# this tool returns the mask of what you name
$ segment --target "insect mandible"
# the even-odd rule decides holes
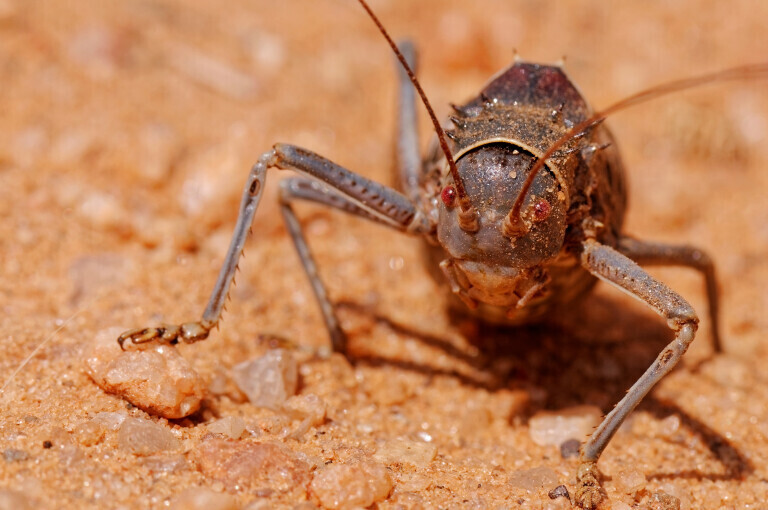
[[[646,242],[630,238],[622,231],[627,193],[621,159],[603,120],[610,113],[667,93],[705,83],[768,74],[768,65],[747,66],[651,89],[595,114],[560,67],[518,62],[494,78],[477,97],[455,109],[450,130],[443,131],[411,70],[415,57],[411,45],[396,46],[363,0],[359,0],[383,33],[403,64],[398,146],[401,192],[364,178],[312,152],[293,145],[277,144],[258,158],[246,181],[235,231],[207,307],[199,321],[130,330],[119,336],[118,343],[193,342],[205,339],[219,321],[270,168],[295,170],[303,176],[281,181],[280,208],[321,309],[335,351],[345,352],[346,341],[293,209],[295,200],[325,205],[424,238],[429,243],[431,262],[439,266],[457,300],[478,318],[497,324],[523,324],[545,317],[548,312],[582,297],[600,279],[640,299],[665,319],[675,337],[582,446],[575,501],[584,508],[595,508],[602,498],[596,462],[625,418],[661,378],[673,369],[694,338],[699,318],[686,299],[643,270],[640,265],[681,265],[699,270],[705,279],[715,348],[720,349],[717,288],[712,261],[704,252],[693,247]],[[428,110],[438,137],[433,150],[421,162],[415,128],[415,87]]]

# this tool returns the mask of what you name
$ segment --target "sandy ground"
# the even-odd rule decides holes
[[[314,466],[370,456],[400,438],[430,442],[438,454],[428,465],[388,464],[395,489],[377,508],[565,508],[565,499],[550,500],[546,491],[562,483],[572,490],[576,461],[562,458],[557,447],[533,444],[528,419],[538,413],[586,404],[608,411],[670,337],[662,322],[642,306],[601,286],[568,316],[534,328],[502,332],[448,318],[444,290],[422,265],[420,242],[313,206],[298,210],[351,342],[352,364],[338,358],[303,363],[299,393],[317,395],[328,405],[328,420],[296,438],[284,438],[280,413],[254,408],[232,391],[213,392],[198,415],[178,422],[159,421],[183,442],[183,452],[171,458],[138,456],[120,449],[113,430],[97,441],[83,440],[77,428],[101,411],[143,418],[151,416],[100,390],[83,372],[84,353],[101,331],[198,318],[212,285],[231,232],[242,182],[251,163],[275,141],[298,143],[383,183],[393,183],[394,67],[388,49],[354,1],[316,0],[206,2],[202,0],[80,1],[0,0],[0,385],[0,507],[24,508],[160,508],[191,485],[231,492],[242,505],[261,501],[261,508],[317,504],[302,486],[283,490],[222,484],[194,462],[210,420],[240,415],[249,429],[243,442],[276,442]],[[725,354],[712,357],[707,318],[684,363],[656,389],[609,446],[599,464],[609,499],[602,508],[649,507],[655,491],[675,495],[685,508],[768,508],[768,344],[768,200],[768,94],[764,82],[734,83],[671,97],[616,116],[611,122],[629,170],[631,208],[626,229],[640,237],[693,243],[707,249],[717,261],[722,290]],[[515,48],[524,59],[551,63],[566,55],[566,70],[596,108],[658,82],[766,58],[768,4],[761,2],[639,2],[610,6],[604,2],[381,0],[371,2],[395,37],[412,37],[420,47],[423,85],[441,116],[448,115],[447,103],[471,98],[489,77],[512,62]],[[268,184],[229,310],[219,332],[203,343],[180,350],[207,381],[225,381],[232,365],[264,352],[259,337],[276,336],[310,348],[327,344],[326,332],[277,211],[275,175]],[[706,315],[700,278],[685,269],[653,270]],[[642,479],[633,496],[626,472]],[[535,473],[545,473],[543,487],[529,485]]]

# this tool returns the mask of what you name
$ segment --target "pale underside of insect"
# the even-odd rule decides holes
[[[748,66],[650,89],[595,114],[560,67],[518,62],[494,78],[475,99],[455,108],[451,129],[444,134],[411,71],[416,57],[408,42],[397,48],[365,4],[361,1],[394,49],[407,71],[400,74],[398,160],[402,192],[389,188],[354,173],[310,151],[279,143],[259,157],[249,173],[234,234],[207,307],[199,321],[126,331],[119,339],[120,343],[200,341],[218,324],[263,190],[268,168],[291,169],[303,175],[281,181],[280,209],[316,296],[336,352],[345,352],[346,341],[292,206],[298,199],[328,206],[424,238],[430,246],[430,262],[440,267],[459,306],[488,322],[517,325],[538,320],[582,297],[600,279],[637,298],[662,316],[676,335],[582,446],[575,501],[584,508],[595,508],[602,498],[596,462],[622,422],[657,382],[674,367],[693,341],[699,318],[683,297],[647,273],[640,265],[675,265],[692,267],[704,275],[715,348],[719,350],[718,297],[713,263],[703,251],[689,246],[640,241],[627,236],[622,229],[627,197],[623,165],[610,133],[601,122],[609,113],[663,94],[709,82],[766,76],[766,65]],[[438,142],[422,162],[416,126],[416,102],[413,84],[424,100],[436,129]]]

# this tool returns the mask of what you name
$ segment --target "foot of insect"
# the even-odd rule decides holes
[[[599,479],[599,472],[597,468],[596,461],[588,461],[582,460],[577,471],[577,485],[574,497],[576,504],[585,510],[595,510],[602,499],[602,494]]]
[[[205,321],[199,321],[175,325],[164,325],[157,327],[132,329],[121,334],[118,339],[118,343],[123,350],[125,350],[125,343],[128,342],[135,345],[150,343],[155,341],[159,343],[175,344],[181,341],[188,343],[193,343],[207,338],[211,330],[216,324]]]

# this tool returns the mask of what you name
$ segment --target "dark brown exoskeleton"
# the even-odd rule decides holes
[[[345,352],[346,342],[291,205],[297,199],[330,206],[408,233],[423,236],[429,242],[433,263],[438,264],[456,296],[478,317],[495,323],[516,324],[530,322],[580,297],[600,278],[647,304],[666,320],[675,337],[582,446],[575,499],[583,508],[595,508],[601,498],[596,462],[622,422],[654,385],[677,364],[695,336],[699,317],[685,299],[643,270],[640,265],[682,265],[700,270],[705,280],[715,346],[719,350],[717,291],[712,261],[703,251],[687,246],[644,242],[627,237],[622,230],[627,194],[621,160],[603,119],[612,112],[673,91],[714,81],[768,75],[768,65],[758,64],[673,83],[638,94],[595,114],[560,67],[518,62],[494,78],[475,99],[455,108],[451,129],[444,133],[412,72],[414,57],[411,45],[403,44],[400,52],[363,0],[359,0],[387,39],[402,63],[398,147],[402,193],[364,178],[316,154],[296,146],[277,144],[259,158],[248,176],[232,241],[208,304],[199,322],[131,330],[119,336],[119,343],[198,341],[206,338],[219,321],[260,198],[268,168],[292,169],[304,176],[281,181],[281,211],[314,290],[336,351]],[[419,92],[435,126],[438,144],[422,164],[419,157],[414,88]]]

